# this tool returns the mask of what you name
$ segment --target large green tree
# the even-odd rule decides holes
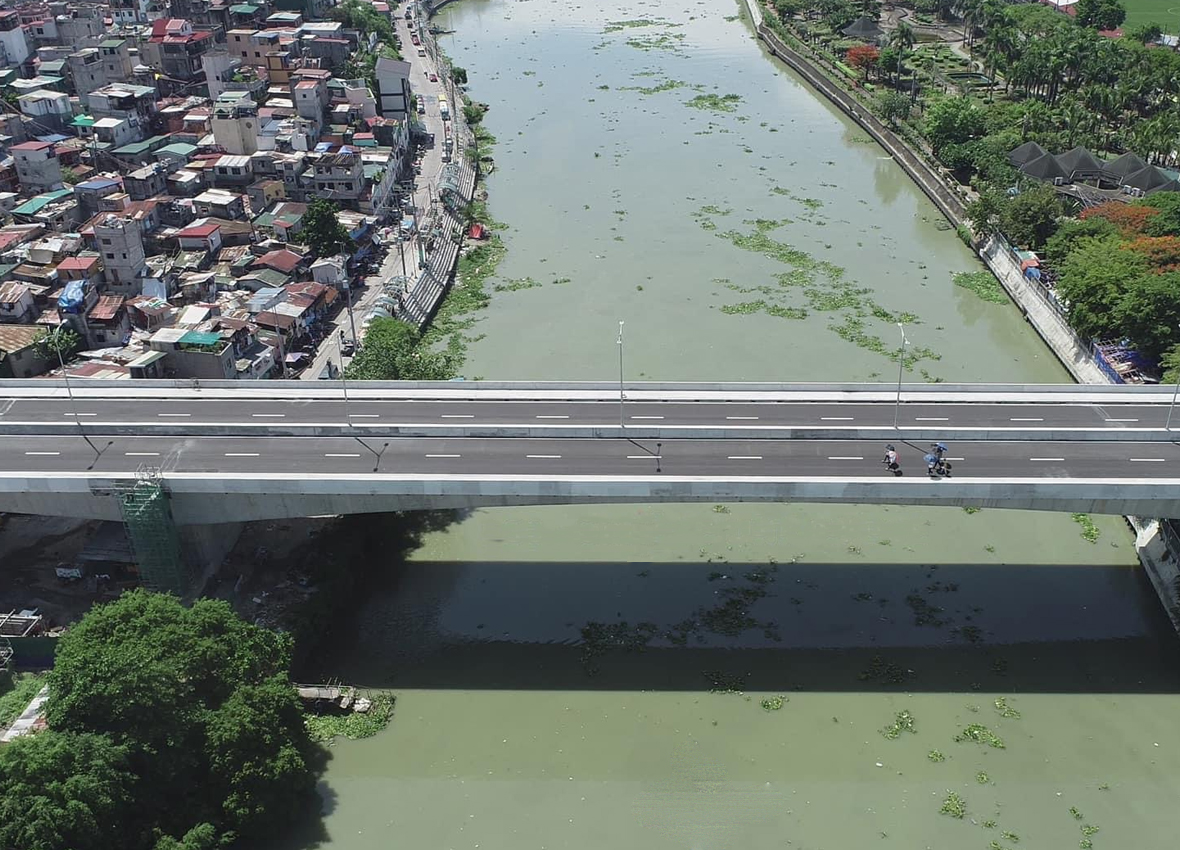
[[[925,133],[936,154],[944,145],[965,143],[983,134],[985,126],[984,112],[972,98],[967,96],[942,98],[934,103],[927,112],[925,124]]]
[[[1101,30],[1114,30],[1122,24],[1126,17],[1126,9],[1121,0],[1078,0],[1075,8],[1077,21],[1083,26]]]
[[[310,203],[303,217],[301,235],[317,257],[331,256],[353,247],[353,242],[345,228],[338,219],[339,207],[333,202],[319,197]]]
[[[450,357],[444,353],[432,351],[421,342],[421,336],[411,324],[395,319],[381,318],[373,321],[366,332],[362,345],[346,370],[347,377],[358,380],[447,380],[454,377],[455,371]]]
[[[1116,234],[1080,239],[1061,265],[1057,285],[1058,294],[1069,303],[1069,323],[1085,338],[1104,338],[1124,335],[1119,325],[1117,311],[1133,281],[1149,273],[1147,261],[1143,256],[1121,249],[1121,240]]]
[[[257,838],[287,823],[292,807],[304,805],[314,781],[307,761],[310,745],[288,676],[291,648],[290,637],[244,622],[223,601],[199,600],[187,609],[171,596],[135,590],[108,604],[95,607],[60,640],[49,682],[50,694],[46,715],[52,734],[101,735],[123,753],[136,779],[134,807],[123,814],[134,835],[179,836],[180,847],[198,847],[209,823],[218,837]],[[135,850],[151,845],[130,839],[120,846]],[[70,845],[50,843],[44,850],[68,849]]]
[[[112,743],[109,738],[97,734],[46,731],[22,737],[0,749],[0,847],[24,850],[100,850],[138,845],[143,836],[134,835],[133,820],[135,777],[130,768],[126,749]]]
[[[1009,199],[1003,204],[999,214],[999,227],[1013,244],[1041,248],[1057,228],[1058,219],[1063,215],[1062,206],[1053,187],[1043,184],[1035,184]]]

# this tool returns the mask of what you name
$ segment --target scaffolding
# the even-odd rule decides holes
[[[158,468],[140,467],[133,483],[127,484],[120,497],[120,507],[128,540],[143,586],[153,590],[172,593],[182,597],[187,590],[191,577],[183,562],[176,528],[170,512],[168,497]]]

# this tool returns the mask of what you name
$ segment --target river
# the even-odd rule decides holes
[[[1067,515],[949,509],[737,504],[520,508],[476,511],[427,536],[407,565],[388,564],[333,642],[329,669],[345,679],[397,691],[397,717],[378,738],[335,744],[322,784],[326,812],[318,827],[288,848],[628,848],[1079,847],[1170,848],[1180,746],[1178,643],[1135,561],[1131,537],[1119,519],[1098,517],[1090,530]],[[441,12],[445,50],[470,73],[472,96],[492,106],[485,123],[499,140],[488,188],[509,249],[492,302],[469,334],[467,376],[510,379],[612,379],[617,368],[616,323],[625,319],[628,378],[638,380],[893,380],[899,319],[913,347],[908,380],[1061,382],[1067,376],[1011,305],[991,303],[952,283],[950,273],[980,266],[891,159],[763,52],[735,6],[721,1],[576,4],[466,0]]]

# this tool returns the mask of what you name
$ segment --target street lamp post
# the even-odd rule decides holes
[[[1165,430],[1170,431],[1171,429],[1170,425],[1177,400],[1177,395],[1180,394],[1180,378],[1178,378],[1169,409],[1165,426]]]
[[[902,342],[899,353],[899,367],[895,405],[894,426],[895,430],[899,428],[899,414],[901,394],[901,390],[905,358],[905,351],[909,341],[906,337],[903,324],[898,321],[897,325],[901,334]]]
[[[85,432],[76,405],[76,401],[72,391],[72,385],[70,381],[68,372],[65,367],[64,359],[61,349],[61,328],[54,332],[54,346],[65,383],[73,417],[79,430],[80,435],[97,456],[102,455]]]
[[[353,343],[357,343],[357,336],[355,324],[352,295],[352,282],[346,278],[345,283],[345,288],[347,300],[347,307]]]
[[[624,389],[624,340],[623,335],[624,321],[620,320],[618,324],[618,331],[617,342],[619,358],[619,419],[621,428],[625,428],[624,409],[624,402],[625,398]]]
[[[349,410],[350,409],[347,381],[345,372],[344,355],[342,348],[340,336],[338,336],[337,341],[338,353],[340,360],[340,377],[343,393],[346,418],[347,423],[350,429],[355,427]],[[356,343],[354,330],[354,346]]]

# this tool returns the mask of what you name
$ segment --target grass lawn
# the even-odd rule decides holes
[[[1125,0],[1127,11],[1127,17],[1123,27],[1149,23],[1158,23],[1166,33],[1175,33],[1180,32],[1180,0]]]

